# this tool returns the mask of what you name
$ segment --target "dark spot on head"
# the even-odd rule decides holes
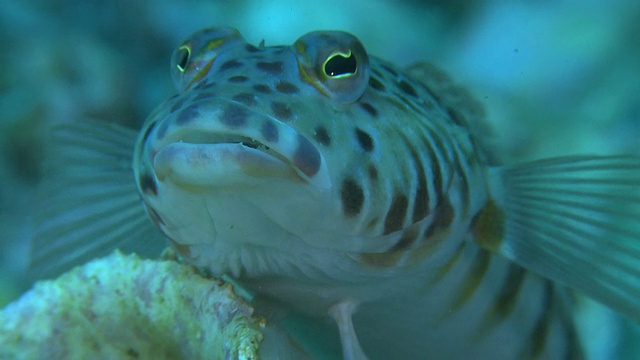
[[[371,72],[378,77],[384,77],[382,73],[376,68],[375,69],[371,69]]]
[[[364,202],[364,193],[362,188],[355,180],[351,178],[347,178],[342,182],[341,189],[341,199],[342,203],[343,211],[347,216],[354,216],[360,213]]]
[[[291,119],[293,114],[291,110],[288,105],[282,102],[274,101],[272,102],[271,103],[271,109],[275,117],[279,119],[280,120],[286,121]]]
[[[363,109],[369,114],[374,117],[377,116],[378,113],[375,107],[369,103],[365,102],[361,102],[359,103],[362,109]]]
[[[157,189],[157,185],[154,178],[150,175],[146,173],[142,173],[140,177],[139,182],[139,186],[142,192],[146,194],[150,193],[154,195],[157,195],[158,193]]]
[[[238,83],[242,83],[247,81],[248,79],[248,77],[241,75],[237,75],[229,78],[228,79],[229,82]]]
[[[261,61],[256,64],[257,68],[268,73],[275,74],[279,74],[282,72],[283,68],[283,64],[281,61],[269,62]]]
[[[404,94],[409,95],[413,97],[417,97],[418,96],[416,91],[413,86],[406,81],[405,80],[401,80],[397,85]]]
[[[373,140],[372,139],[370,135],[366,132],[358,128],[355,129],[356,137],[360,146],[364,151],[369,152],[373,150],[374,146]]]
[[[376,167],[372,164],[371,163],[368,167],[368,174],[369,178],[373,181],[376,181],[378,178],[378,172]]]
[[[276,84],[276,89],[280,92],[286,94],[294,94],[298,92],[300,92],[299,91],[298,87],[291,83],[287,82],[280,82]]]
[[[192,105],[182,110],[177,117],[176,122],[176,124],[181,125],[185,124],[191,121],[196,117],[199,115],[198,105]]]
[[[261,130],[262,135],[266,141],[271,142],[277,142],[279,137],[278,129],[275,125],[272,120],[268,120],[263,123]]]
[[[231,59],[222,64],[220,68],[220,71],[228,70],[229,69],[236,68],[242,66],[242,63],[238,61],[235,59]]]
[[[325,127],[323,126],[319,126],[315,128],[314,134],[314,138],[321,144],[325,146],[329,146],[331,142],[331,138],[328,133]]]
[[[386,89],[385,85],[376,78],[372,76],[369,79],[369,85],[373,88],[380,91],[384,91]]]
[[[408,200],[406,196],[397,190],[393,198],[391,206],[388,211],[385,219],[384,228],[384,234],[388,234],[397,231],[401,229],[405,218],[408,206]]]
[[[253,87],[254,90],[261,93],[265,94],[269,94],[272,93],[272,89],[268,86],[264,84],[255,84]]]
[[[256,100],[255,96],[251,93],[241,93],[233,96],[232,99],[248,106],[253,106],[256,104]]]
[[[226,107],[219,120],[225,125],[231,128],[235,128],[243,126],[246,122],[249,115],[247,111],[244,107],[233,105]]]
[[[298,135],[297,141],[298,145],[293,157],[293,164],[305,174],[310,177],[314,175],[319,171],[321,163],[321,156],[313,144],[302,135]]]
[[[260,51],[260,49],[255,46],[250,44],[246,44],[245,49],[247,52],[251,53],[255,53]]]

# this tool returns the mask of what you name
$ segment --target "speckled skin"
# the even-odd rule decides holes
[[[572,323],[564,316],[562,293],[551,283],[483,250],[472,241],[471,221],[488,203],[485,169],[491,157],[479,140],[485,135],[480,113],[467,94],[427,64],[403,71],[368,55],[356,37],[342,32],[313,32],[302,37],[291,46],[257,47],[247,44],[235,30],[225,28],[200,31],[178,48],[173,58],[174,78],[179,91],[150,116],[139,137],[134,160],[134,171],[148,214],[180,254],[196,265],[206,267],[216,274],[229,273],[256,292],[276,299],[313,316],[326,317],[333,305],[347,303],[355,309],[354,326],[365,353],[374,358],[419,358],[428,353],[435,358],[464,358],[563,357],[576,349]]]

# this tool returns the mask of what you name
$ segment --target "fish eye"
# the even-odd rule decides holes
[[[240,33],[236,29],[228,27],[220,27],[201,30],[193,34],[178,47],[174,52],[171,59],[171,72],[174,83],[178,91],[184,91],[205,79],[212,70],[213,63],[220,55],[227,52],[231,49],[246,44],[246,42]]]
[[[326,32],[311,32],[298,39],[293,46],[296,56],[302,80],[312,85],[322,94],[342,103],[352,103],[361,97],[367,87],[369,79],[369,63],[368,56],[363,46],[357,38],[349,33],[338,31],[330,31]]]
[[[350,51],[347,55],[339,54],[334,54],[330,56],[327,60],[324,65],[324,73],[328,76],[335,78],[340,77],[351,76],[355,74],[357,70],[357,61],[355,56]]]
[[[191,55],[191,50],[189,46],[188,45],[184,45],[179,47],[176,53],[176,57],[178,60],[176,64],[176,68],[181,72],[185,71]]]

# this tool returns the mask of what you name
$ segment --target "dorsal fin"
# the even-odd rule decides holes
[[[466,127],[473,134],[472,141],[474,141],[480,160],[485,163],[490,164],[495,164],[499,163],[498,156],[499,152],[494,150],[494,134],[486,119],[484,107],[478,102],[466,88],[458,85],[443,71],[430,63],[420,62],[405,68],[405,73],[410,76],[413,80],[423,85],[438,101],[438,102],[449,115],[453,121],[461,126]]]

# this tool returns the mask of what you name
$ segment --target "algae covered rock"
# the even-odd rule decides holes
[[[124,255],[116,251],[110,256],[90,262],[67,273],[55,280],[39,282],[18,300],[0,311],[0,359],[27,358],[95,358],[212,359],[255,359],[262,337],[263,320],[253,316],[253,309],[241,298],[234,293],[231,285],[202,277],[191,267],[172,261],[143,260],[134,255]]]

